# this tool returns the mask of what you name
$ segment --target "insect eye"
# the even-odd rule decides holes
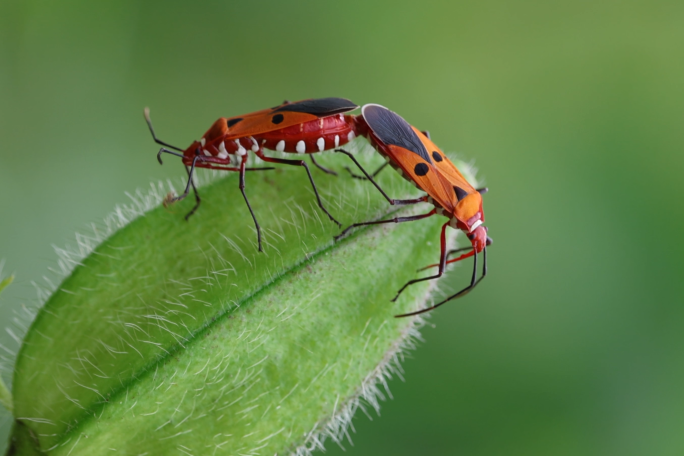
[[[284,116],[281,114],[275,114],[272,119],[272,123],[276,124],[280,124],[284,120]]]
[[[419,176],[423,176],[427,174],[429,170],[429,168],[427,164],[423,163],[419,163],[415,165],[414,170],[415,174]]]
[[[432,156],[436,162],[441,162],[443,159],[441,155],[436,151],[433,151],[432,154]]]

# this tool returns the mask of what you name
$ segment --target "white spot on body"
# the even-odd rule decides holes
[[[276,150],[280,152],[283,152],[285,148],[285,142],[284,140],[280,140],[277,144],[276,146]]]
[[[251,140],[253,144],[251,148],[251,149],[253,152],[257,152],[259,150],[259,146],[256,140],[252,137],[250,137]]]
[[[238,149],[236,152],[237,155],[242,156],[246,155],[246,150],[241,144],[238,138],[235,142],[238,147]]]
[[[456,229],[459,227],[457,225],[458,221],[458,220],[454,218],[451,218],[449,222],[449,226]]]
[[[319,150],[319,151],[323,151],[325,148],[325,141],[323,137],[319,138],[318,137],[317,143],[316,143]]]
[[[335,147],[338,147],[339,145],[339,135],[335,135],[335,137],[334,141]]]
[[[323,129],[324,125],[324,120],[322,117],[319,121],[319,129]]]
[[[202,147],[204,147],[206,142],[206,140],[203,136],[203,138],[201,138],[200,142]]]
[[[299,140],[296,145],[296,152],[302,154],[306,152],[306,145],[304,141],[303,140]]]
[[[206,156],[211,157],[212,155],[208,150],[204,149],[203,148],[203,152]]]
[[[219,146],[219,151],[218,158],[224,159],[228,157],[228,152],[225,146],[225,143],[222,141]]]
[[[482,225],[482,220],[477,220],[470,228],[470,232],[472,232],[478,227],[481,225]]]
[[[356,137],[354,132],[352,131],[351,130],[348,134],[348,141],[350,142],[356,138],[354,137]]]

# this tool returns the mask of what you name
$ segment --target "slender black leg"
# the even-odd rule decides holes
[[[439,266],[439,270],[437,274],[430,276],[422,278],[412,280],[406,283],[397,293],[397,295],[390,301],[395,302],[403,291],[409,286],[416,283],[428,280],[436,279],[442,276],[446,267],[446,229],[449,224],[448,222],[443,225],[441,232],[440,238],[441,244],[441,250]]]
[[[361,180],[369,180],[364,176],[363,176],[353,173],[353,171],[347,166],[343,167],[346,169],[353,178]],[[374,172],[370,176],[375,177],[389,164],[389,160],[382,165]]]
[[[433,209],[433,210],[426,214],[412,216],[402,217],[396,217],[392,219],[376,221],[365,222],[353,224],[348,227],[339,235],[334,237],[334,240],[337,241],[348,233],[352,229],[357,227],[370,225],[392,223],[400,223],[418,220],[426,218],[431,216],[435,214],[437,210]]]
[[[170,198],[166,203],[173,203],[182,200],[188,195],[191,185],[194,189],[193,176],[194,172],[196,163],[201,157],[197,155],[193,160],[191,167],[189,171],[186,170],[188,173],[189,178],[184,192],[183,194],[173,198]],[[187,220],[187,215],[186,218]]]
[[[324,167],[317,163],[313,155],[310,155],[311,160],[314,165],[324,172],[331,175],[338,176],[338,173],[334,171]]]
[[[255,152],[261,159],[267,162],[284,164],[291,165],[300,166],[304,167],[306,171],[314,191],[319,207],[327,214],[331,221],[335,222],[339,226],[341,227],[341,223],[336,220],[328,211],[323,204],[314,181],[309,168],[305,161],[301,160],[292,160],[269,157],[265,156],[261,150]]]
[[[259,252],[262,252],[262,246],[260,226],[249,202],[247,196],[245,192],[245,171],[247,155],[244,155],[240,167],[240,178],[239,187],[253,219],[256,228],[258,240],[258,248]]]
[[[414,204],[422,202],[427,202],[428,195],[419,198],[413,199],[407,199],[403,200],[395,199],[391,199],[384,191],[358,162],[352,154],[348,152],[343,149],[335,149],[335,152],[339,152],[344,154],[351,158],[357,166],[364,174],[368,180],[370,180],[373,184],[381,193],[391,205],[407,205]]]
[[[161,145],[168,147],[177,151],[182,152],[183,150],[167,143],[162,141],[157,138],[151,122],[149,111],[149,108],[146,107],[144,110],[144,116],[149,128],[155,142]]]
[[[157,155],[157,160],[158,158],[159,163],[163,165],[162,158],[161,160],[161,155],[162,153],[166,153],[183,158],[183,154],[177,153],[162,147],[159,151]]]
[[[486,246],[483,250],[483,263],[482,276],[476,280],[477,270],[477,252],[474,256],[473,273],[470,285],[442,301],[430,307],[413,312],[394,316],[399,318],[416,315],[430,311],[454,299],[464,296],[474,289],[484,278],[487,274],[487,265]]]
[[[186,221],[190,218],[189,217],[193,215],[199,207],[201,203],[201,199],[199,195],[196,187],[192,178],[191,171],[187,168],[189,167],[185,167],[188,174],[189,182],[190,182],[195,195],[196,203],[194,207],[192,209],[188,214],[186,214],[185,219]]]

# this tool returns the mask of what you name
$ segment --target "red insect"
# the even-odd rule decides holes
[[[168,201],[171,202],[181,200],[187,196],[191,186],[195,194],[196,204],[186,216],[186,220],[196,211],[201,201],[192,177],[196,167],[240,172],[239,187],[251,214],[257,231],[259,251],[262,251],[260,226],[250,205],[245,190],[245,171],[274,169],[272,168],[246,168],[247,156],[249,150],[266,162],[300,166],[305,168],[317,199],[318,204],[331,220],[341,226],[323,205],[311,173],[305,161],[275,158],[264,155],[263,149],[302,154],[309,154],[335,148],[345,144],[355,138],[354,116],[343,114],[359,107],[349,100],[341,98],[323,98],[291,102],[286,101],[279,106],[229,118],[219,118],[202,137],[183,150],[157,139],[149,115],[149,110],[145,108],[145,117],[155,142],[163,146],[157,155],[160,164],[162,152],[181,157],[188,173],[188,182],[183,194]],[[321,166],[311,157],[313,164],[329,174],[337,174]]]
[[[350,153],[342,149],[335,150],[349,156],[390,203],[394,205],[424,202],[433,204],[435,208],[426,214],[353,224],[343,231],[336,239],[344,235],[351,229],[358,226],[387,223],[399,223],[423,219],[436,214],[446,216],[449,220],[442,226],[440,259],[437,274],[407,282],[399,291],[392,301],[396,301],[402,291],[412,284],[441,277],[446,269],[446,265],[473,256],[474,260],[472,278],[468,286],[444,300],[428,308],[397,316],[402,317],[419,314],[436,308],[453,299],[461,297],[471,291],[487,274],[486,247],[493,242],[487,235],[487,228],[483,226],[484,218],[481,195],[487,189],[475,189],[469,184],[456,167],[430,139],[428,135],[411,126],[402,117],[382,106],[374,104],[368,104],[362,107],[362,114],[355,117],[356,133],[366,137],[370,142],[402,176],[427,193],[424,197],[407,200],[392,200],[372,178],[386,166],[384,165],[370,176]],[[448,251],[446,247],[446,227],[464,230],[473,247]],[[477,255],[483,252],[483,266],[481,278],[477,279]],[[449,255],[464,250],[471,251],[456,258],[446,261]]]

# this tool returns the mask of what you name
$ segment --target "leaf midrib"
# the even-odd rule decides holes
[[[106,402],[96,402],[83,409],[82,413],[74,418],[75,425],[59,436],[60,443],[77,433],[82,428],[98,417],[98,413],[105,408],[109,402],[113,401],[124,393],[134,384],[181,350],[185,346],[191,344],[201,336],[234,312],[241,309],[243,304],[248,302],[267,290],[287,276],[300,270],[305,264],[313,262],[326,252],[331,251],[338,244],[348,242],[354,238],[360,233],[377,227],[370,225],[357,228],[354,232],[339,241],[334,241],[302,258],[302,260],[294,264],[289,268],[284,270],[260,287],[239,301],[237,306],[224,310],[213,317],[183,340],[165,348],[167,353],[163,352],[148,363],[135,374],[130,376],[127,381],[119,383],[120,387],[111,391]],[[377,216],[388,216],[407,208],[390,206],[389,211],[381,213]]]

